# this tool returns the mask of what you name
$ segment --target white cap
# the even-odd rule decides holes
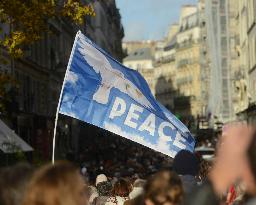
[[[82,175],[85,175],[87,171],[87,168],[85,167],[84,166],[81,170]]]
[[[97,184],[103,182],[108,181],[108,180],[106,176],[107,175],[101,174],[97,176],[96,181],[96,187],[97,185]]]

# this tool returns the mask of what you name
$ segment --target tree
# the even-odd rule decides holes
[[[0,41],[0,46],[4,46],[12,57],[21,57],[23,54],[23,47],[30,44],[35,41],[39,40],[41,38],[41,34],[45,31],[47,31],[47,22],[49,19],[60,18],[64,17],[68,19],[77,24],[83,24],[86,15],[94,16],[95,15],[93,7],[89,4],[85,5],[81,0],[0,0],[0,23],[10,26],[10,31],[8,35],[4,37],[4,39]]]

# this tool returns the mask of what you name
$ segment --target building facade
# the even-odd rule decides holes
[[[177,35],[176,56],[176,82],[178,91],[181,97],[177,98],[175,108],[181,106],[180,113],[184,118],[196,117],[203,114],[202,106],[201,93],[202,85],[201,76],[200,53],[200,37],[199,14],[197,7],[188,5],[190,6],[183,6],[181,11],[180,26],[179,31]]]
[[[256,48],[255,15],[256,1],[238,0],[230,0],[222,1],[206,0],[206,21],[208,25],[208,32],[209,51],[211,55],[211,88],[210,92],[212,95],[210,98],[209,110],[223,122],[237,119],[252,121],[254,121],[255,115],[255,78],[256,76],[254,71],[255,64]]]
[[[209,74],[210,70],[209,65],[209,58],[206,38],[207,32],[204,13],[205,5],[203,0],[201,0],[198,6],[187,5],[182,7],[179,23],[171,26],[167,35],[163,40],[157,42],[151,47],[135,49],[129,56],[124,59],[124,64],[128,67],[139,71],[145,78],[149,84],[153,94],[155,94],[156,99],[178,116],[180,116],[183,121],[195,119],[199,116],[205,116],[209,95]],[[151,55],[138,55],[141,53],[145,54],[151,51]],[[134,47],[128,47],[128,43],[124,45],[130,50]],[[136,46],[144,45],[142,41],[141,44],[137,43]],[[150,57],[154,54],[154,58]]]
[[[242,82],[238,88],[239,92],[241,92],[240,96],[241,98],[239,102],[240,106],[236,113],[238,118],[249,121],[249,122],[254,123],[256,122],[256,93],[255,95],[256,89],[256,24],[256,2],[253,0],[242,0],[237,2],[236,14],[239,27],[239,33],[238,37],[239,41],[240,66],[240,71],[242,74]]]
[[[249,78],[249,87],[251,98],[251,100],[248,109],[248,120],[252,123],[256,123],[256,4],[255,0],[250,0],[246,1],[247,5],[246,6],[248,13],[248,24],[247,31],[248,39],[249,63],[249,74],[248,72]]]
[[[247,41],[240,37],[240,33],[245,31],[242,29],[245,29],[243,25],[239,23],[240,17],[244,18],[242,13],[240,11],[241,1],[236,0],[232,1],[229,0],[228,3],[229,15],[228,22],[229,40],[230,38],[229,45],[230,56],[229,63],[231,76],[230,80],[232,89],[232,102],[234,113],[236,114],[241,112],[247,108],[249,103],[248,99],[248,77],[245,64],[243,63],[247,62],[246,58],[247,53],[246,49]]]
[[[175,111],[174,108],[174,99],[177,94],[176,79],[176,65],[175,61],[176,49],[176,44],[178,29],[178,24],[173,24],[170,28],[167,36],[164,42],[164,45],[161,45],[161,50],[156,51],[155,56],[154,72],[155,78],[155,95],[156,99],[168,109],[173,112]]]
[[[209,112],[208,114],[207,109],[209,102],[209,97],[211,94],[209,93],[210,85],[210,75],[211,69],[210,64],[211,60],[209,54],[209,46],[207,42],[207,36],[208,36],[206,23],[205,6],[205,0],[200,0],[198,3],[199,22],[200,32],[200,39],[199,37],[200,45],[200,62],[201,70],[200,74],[201,80],[201,94],[202,112],[199,120],[203,123],[207,124],[209,119]]]
[[[123,27],[121,23],[121,18],[119,10],[116,6],[115,0],[109,0],[105,1],[97,0],[96,1],[92,1],[96,16],[92,17],[88,16],[86,20],[85,31],[86,35],[98,44],[102,48],[108,52],[114,57],[121,62],[124,57],[122,46],[122,40],[124,36],[124,31]]]
[[[76,32],[80,30],[117,59],[121,61],[123,57],[122,46],[122,40],[124,33],[121,23],[121,17],[114,0],[107,1],[93,1],[96,17],[86,17],[86,25],[78,26],[63,19],[49,20],[48,25],[49,33],[44,33],[41,40],[35,42],[26,48],[23,59],[13,60],[7,57],[10,62],[6,65],[1,65],[1,70],[6,70],[17,79],[19,85],[18,94],[16,98],[17,102],[17,109],[15,116],[12,120],[12,128],[27,142],[37,149],[43,151],[44,158],[49,158],[53,133],[53,125],[62,84],[69,57]],[[59,123],[65,123],[60,127],[59,134],[66,132],[65,120]],[[78,123],[71,122],[77,128]],[[8,25],[5,29],[8,34]],[[75,143],[77,147],[77,139],[75,139]],[[71,125],[70,119],[68,124]],[[63,139],[63,143],[67,142]],[[67,146],[65,149],[68,150]]]
[[[122,47],[124,52],[126,55],[127,56],[129,55],[134,51],[138,49],[147,48],[151,48],[152,52],[155,50],[156,45],[156,41],[153,41],[149,40],[147,41],[126,41],[122,43]]]
[[[205,9],[208,43],[210,59],[211,59],[210,65],[211,69],[210,78],[210,91],[208,110],[212,117],[212,119],[216,119],[220,121],[224,122],[235,119],[232,101],[232,92],[231,71],[230,44],[229,21],[229,5],[227,0],[219,1],[221,0],[206,0],[205,5]]]

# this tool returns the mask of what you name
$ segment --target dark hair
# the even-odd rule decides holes
[[[182,175],[190,175],[195,176],[198,174],[199,170],[199,161],[195,155],[195,154],[189,151],[185,150],[180,150],[182,151],[178,152],[174,159],[173,164],[173,169],[177,174]]]
[[[200,162],[199,169],[198,177],[200,177],[200,180],[205,180],[207,177],[209,173],[210,167],[210,163],[208,161],[204,160],[203,160]]]
[[[253,133],[253,138],[248,150],[249,161],[251,170],[256,181],[256,128]]]
[[[161,171],[151,177],[147,182],[145,186],[145,200],[148,199],[150,200],[156,205],[164,204],[166,202],[177,204],[181,203],[181,202],[183,198],[183,190],[182,183],[180,178],[175,172],[169,171]]]
[[[130,183],[123,179],[119,179],[121,180],[118,180],[115,184],[113,188],[112,194],[113,196],[128,197],[130,192],[131,192],[132,187]]]
[[[103,181],[105,182],[101,182],[97,184],[96,188],[98,192],[99,196],[110,196],[111,194],[112,188],[112,184],[108,181]]]
[[[0,204],[3,205],[19,205],[22,200],[28,184],[30,179],[31,178],[33,173],[33,169],[29,164],[23,163],[18,163],[18,164],[8,167],[2,168],[0,171]]]

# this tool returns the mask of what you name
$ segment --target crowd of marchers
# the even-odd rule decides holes
[[[81,168],[76,166],[69,162],[61,161],[51,164],[45,165],[36,169],[27,164],[18,164],[8,167],[1,168],[0,173],[0,204],[3,205],[201,205],[219,205],[223,204],[234,205],[251,205],[256,204],[256,130],[248,125],[240,124],[224,126],[222,135],[218,143],[215,160],[210,164],[194,153],[184,150],[180,151],[175,157],[172,163],[172,169],[167,168],[151,173],[147,177],[142,175],[122,176],[109,175],[105,172],[97,175],[94,181],[88,181],[85,167]]]
[[[85,178],[92,184],[93,184],[97,176],[98,175],[103,173],[109,178],[124,178],[128,177],[133,180],[139,178],[145,179],[145,178],[158,170],[162,168],[171,168],[173,159],[165,155],[150,149],[121,137],[112,134],[109,132],[94,136],[82,137],[80,143],[82,148],[79,152],[79,158],[76,162],[80,165],[82,172]]]

